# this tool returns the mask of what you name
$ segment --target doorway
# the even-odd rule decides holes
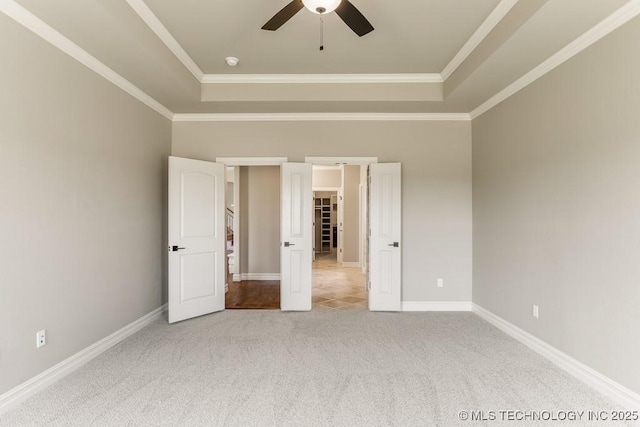
[[[227,211],[227,287],[225,295],[225,309],[257,309],[280,310],[280,259],[279,255],[280,199],[280,165],[239,165],[227,167],[226,187]]]
[[[361,247],[365,245],[362,222],[366,220],[361,192],[362,187],[367,185],[367,165],[313,165],[312,183],[314,191],[314,255],[312,279],[312,310],[368,310],[367,283]]]
[[[257,164],[246,158],[222,159],[212,162],[169,156],[168,235],[169,239],[168,286],[169,323],[175,322],[225,309],[226,262],[225,197],[225,166],[242,166],[271,165],[280,167],[280,238],[279,245],[280,267],[280,309],[284,311],[308,311],[312,309],[313,208],[312,165],[319,162],[307,157],[304,163],[288,162],[286,158],[257,158]],[[365,266],[369,310],[377,311],[401,311],[401,165],[397,163],[377,163],[377,160],[352,162],[352,158],[325,158],[325,164],[339,165],[368,164],[368,211],[366,257],[360,257]],[[346,238],[340,236],[345,229],[338,229],[338,259],[341,267],[346,267]],[[243,257],[236,257],[234,269],[242,272]],[[234,252],[243,244],[241,237],[236,240],[234,235]],[[338,204],[339,218],[347,214],[340,212],[340,200]],[[240,198],[234,201],[237,211]],[[236,214],[234,224],[239,220]]]

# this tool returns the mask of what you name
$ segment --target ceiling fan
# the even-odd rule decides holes
[[[304,7],[314,13],[322,15],[328,14],[334,11],[357,35],[361,37],[374,30],[373,26],[370,23],[358,9],[348,0],[293,0],[270,19],[261,29],[274,31],[278,29],[296,14]]]

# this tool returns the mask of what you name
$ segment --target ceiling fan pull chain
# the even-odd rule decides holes
[[[321,16],[320,21],[320,46],[319,50],[322,51],[324,50],[323,33],[323,20]]]

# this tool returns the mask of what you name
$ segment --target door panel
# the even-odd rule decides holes
[[[174,157],[169,157],[169,231],[169,322],[171,323],[224,309],[226,237],[225,228],[225,167],[221,164]]]
[[[312,187],[312,165],[307,163],[283,163],[281,169],[281,309],[289,311],[306,311],[311,310],[312,294],[312,234],[313,230],[312,221],[313,196]]]
[[[383,163],[370,165],[370,208],[369,269],[370,275],[369,308],[373,311],[401,311],[401,165],[397,163]]]
[[[210,237],[215,236],[215,221],[216,217],[215,212],[215,177],[208,174],[197,171],[185,171],[180,175],[181,183],[181,214],[180,218],[181,230],[181,238],[196,237]]]

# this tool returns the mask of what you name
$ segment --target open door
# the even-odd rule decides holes
[[[168,277],[169,321],[171,323],[225,309],[225,252],[226,248],[225,211],[225,166],[221,164],[169,156],[168,238],[169,242]]]
[[[282,163],[281,168],[281,306],[282,311],[310,311],[312,306],[312,265],[313,237],[312,214],[313,202],[312,179],[312,163]]]
[[[373,311],[401,311],[401,163],[395,163],[370,164],[370,211],[369,268],[369,309]]]

